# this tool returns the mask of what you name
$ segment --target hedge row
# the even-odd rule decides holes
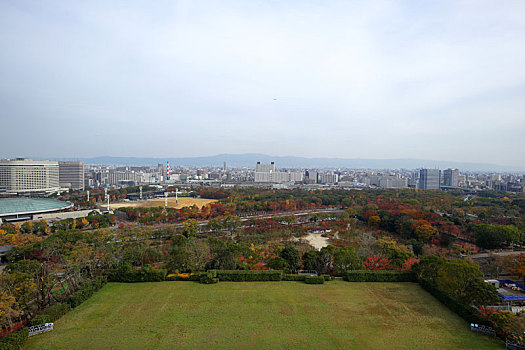
[[[347,271],[343,274],[343,278],[345,281],[356,282],[417,282],[416,275],[411,271],[404,271],[382,270],[351,270]]]
[[[115,270],[109,274],[108,280],[111,282],[125,282],[129,283],[138,282],[157,282],[166,280],[167,270],[165,269],[158,269],[151,267],[145,267],[141,269],[119,269]]]
[[[303,281],[303,283],[308,275],[287,274],[286,274],[285,273],[282,277],[282,280],[285,281]]]
[[[39,325],[55,321],[65,314],[71,310],[71,305],[68,303],[57,303],[48,307],[32,319],[31,325]]]
[[[15,333],[11,333],[0,340],[0,350],[18,350],[22,348],[28,337],[28,328],[23,326],[19,331]]]
[[[73,293],[69,296],[67,301],[71,308],[75,308],[88,299],[97,291],[104,286],[107,282],[107,278],[103,276],[99,276],[94,279],[87,282],[82,285],[77,291]]]
[[[245,282],[256,281],[281,281],[283,272],[282,271],[274,270],[253,271],[251,270],[216,270],[217,278],[221,281]]]
[[[459,302],[448,294],[441,291],[429,282],[421,278],[419,281],[420,286],[437,299],[447,307],[465,320],[469,323],[473,323],[491,326],[490,322],[480,316],[478,311],[472,307]]]
[[[306,276],[305,281],[306,284],[324,284],[325,280],[326,279],[322,276]]]

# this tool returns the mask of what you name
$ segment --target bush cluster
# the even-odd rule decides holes
[[[108,278],[110,282],[126,282],[130,283],[135,282],[154,282],[163,281],[166,279],[167,271],[166,269],[158,269],[148,266],[141,269],[135,269],[130,266],[123,265],[122,267],[110,273]]]
[[[0,350],[17,350],[22,349],[23,346],[28,337],[28,327],[22,327],[19,331],[15,333],[11,333],[8,335],[0,339]]]
[[[409,271],[381,270],[352,270],[346,271],[343,275],[343,280],[351,282],[415,282],[417,281],[416,277],[414,273]]]
[[[50,306],[45,309],[32,319],[31,325],[39,325],[55,321],[65,314],[71,310],[71,305],[68,303],[57,303]]]
[[[309,276],[307,275],[305,279],[305,283],[308,284],[324,284],[325,280],[326,279],[322,276]]]
[[[82,285],[77,291],[73,293],[69,296],[67,301],[71,308],[75,308],[91,297],[94,293],[104,286],[107,282],[107,278],[103,276],[99,276],[94,279],[87,282]]]
[[[208,271],[208,272],[200,276],[200,283],[205,284],[214,284],[219,282],[219,278],[217,278],[217,271],[213,270],[212,271]]]
[[[329,281],[331,280],[331,276],[328,274],[322,274],[321,276],[323,277],[325,281]]]
[[[264,270],[260,271],[244,270],[216,270],[217,276],[220,281],[246,282],[257,281],[282,281],[282,271],[276,270]]]

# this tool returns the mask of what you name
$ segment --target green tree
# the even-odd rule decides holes
[[[357,254],[354,248],[350,246],[341,247],[335,251],[334,255],[333,264],[335,274],[341,276],[345,271],[350,270],[360,270],[365,268],[362,261]]]
[[[287,261],[289,267],[291,271],[295,273],[296,271],[300,269],[301,265],[301,257],[299,251],[294,247],[290,245],[288,245],[279,252],[279,256]]]
[[[442,291],[451,295],[463,303],[468,304],[480,305],[497,301],[497,292],[494,286],[484,282],[483,275],[478,266],[471,262],[463,260],[453,260],[442,265],[438,271],[436,282],[436,286]]]
[[[433,255],[426,255],[421,258],[419,262],[412,267],[412,271],[416,273],[418,279],[422,279],[434,284],[436,279],[438,275],[438,272],[442,265],[446,264],[446,260],[440,257]]]

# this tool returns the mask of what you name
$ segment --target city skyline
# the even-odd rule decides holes
[[[291,4],[268,2],[158,2],[153,4],[89,2],[91,3],[4,1],[0,3],[0,97],[2,132],[0,158],[23,156],[35,158],[82,158],[106,155],[167,158],[175,156],[189,157],[223,153],[263,153],[284,156],[383,159],[430,159],[493,164],[523,168],[525,143],[525,72],[521,67],[525,57],[525,4],[520,2],[441,2],[437,3],[387,2],[332,2],[328,5],[312,1]]]

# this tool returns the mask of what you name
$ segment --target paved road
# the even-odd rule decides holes
[[[495,251],[495,252],[488,253],[484,253],[474,254],[470,256],[470,257],[474,259],[481,258],[486,258],[490,256],[488,255],[496,255],[504,257],[507,256],[514,255],[518,255],[524,253],[525,253],[525,251],[503,251],[499,252]]]

